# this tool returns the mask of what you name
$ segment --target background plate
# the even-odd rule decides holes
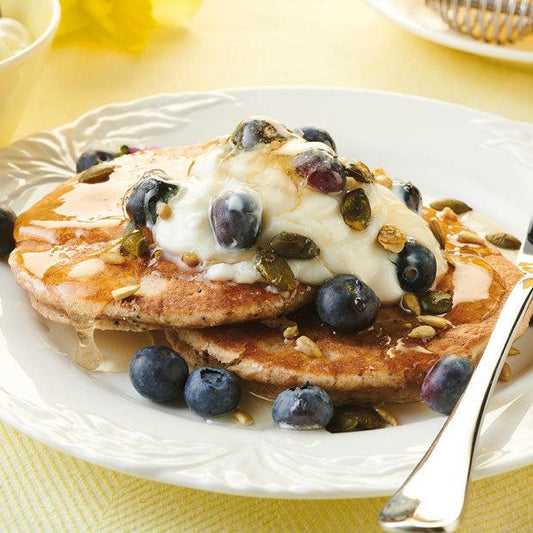
[[[271,423],[268,409],[260,401],[244,401],[258,423],[248,429],[226,420],[208,424],[179,405],[161,406],[144,401],[132,388],[125,374],[91,374],[76,367],[63,353],[71,353],[75,346],[71,329],[43,322],[30,306],[26,295],[14,282],[5,263],[0,264],[0,417],[24,432],[67,453],[124,472],[169,483],[245,495],[288,497],[358,497],[392,493],[401,483],[441,428],[445,418],[416,403],[392,408],[401,421],[401,426],[359,433],[331,435],[324,431],[294,432],[277,430]],[[504,223],[513,233],[522,234],[530,216],[533,193],[533,128],[462,107],[402,95],[347,90],[294,88],[236,90],[209,93],[160,95],[94,110],[74,123],[15,143],[0,151],[0,197],[19,211],[73,173],[75,159],[86,147],[104,144],[115,148],[124,143],[149,147],[195,143],[232,130],[240,119],[253,113],[273,116],[292,126],[314,124],[328,128],[343,155],[361,158],[373,166],[385,166],[393,177],[411,179],[431,196],[457,196]],[[533,336],[531,330],[519,344],[523,354],[510,360],[515,376],[509,384],[499,385],[485,420],[474,471],[477,478],[533,463]],[[128,354],[148,340],[141,334],[99,334],[98,342],[106,349]]]
[[[512,45],[500,46],[483,42],[461,34],[453,30],[441,19],[440,15],[425,5],[424,0],[366,0],[367,3],[393,22],[407,30],[428,40],[456,49],[491,58],[527,65],[533,65],[533,34],[529,35],[524,39]]]

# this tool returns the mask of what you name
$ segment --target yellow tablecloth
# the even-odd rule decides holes
[[[380,17],[359,0],[204,0],[204,5],[188,30],[158,29],[149,47],[139,55],[129,56],[88,44],[58,43],[54,48],[18,133],[19,137],[73,120],[87,110],[111,102],[131,99],[158,92],[210,89],[241,86],[295,84],[332,85],[387,90],[427,96],[473,106],[516,119],[533,121],[533,73],[433,45],[402,31]],[[385,498],[313,502],[251,499],[204,493],[145,481],[97,467],[54,451],[0,423],[0,530],[25,531],[39,530],[100,531],[339,531],[362,532],[377,531],[376,516]],[[473,484],[462,530],[470,532],[521,532],[533,530],[533,466]]]

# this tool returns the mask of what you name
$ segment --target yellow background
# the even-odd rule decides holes
[[[533,72],[494,62],[428,43],[388,23],[359,0],[207,0],[187,30],[158,28],[148,48],[137,56],[126,55],[88,43],[59,42],[54,46],[17,137],[70,122],[93,107],[161,92],[214,89],[240,86],[297,84],[356,87],[409,93],[461,103],[520,120],[533,121]],[[0,424],[0,528],[22,531],[41,530],[101,531],[343,531],[358,532],[377,531],[376,516],[385,498],[320,502],[263,500],[216,495],[149,482],[106,470],[54,451]],[[477,532],[532,531],[533,517],[532,498],[533,466],[473,484],[462,531]]]

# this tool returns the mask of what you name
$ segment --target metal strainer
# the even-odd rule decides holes
[[[426,5],[438,12],[442,18],[452,29],[489,43],[496,43],[501,45],[514,42],[526,36],[533,28],[533,0],[425,0]]]

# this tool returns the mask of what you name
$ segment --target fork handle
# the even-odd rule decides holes
[[[384,531],[441,532],[456,531],[464,506],[475,447],[486,407],[513,341],[533,299],[533,275],[523,277],[511,292],[498,319],[494,331],[465,391],[434,441],[420,462],[402,486],[383,508],[379,516],[380,525]]]

